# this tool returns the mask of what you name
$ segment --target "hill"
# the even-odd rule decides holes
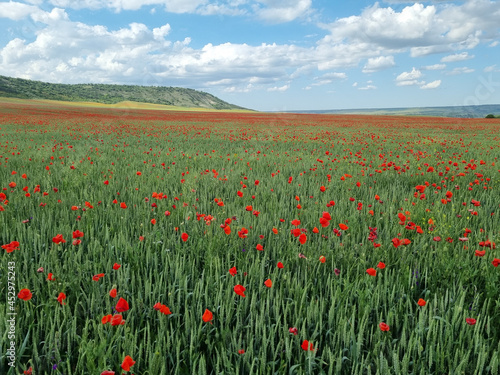
[[[92,102],[108,104],[116,104],[124,101],[157,104],[180,107],[201,108],[223,110],[243,110],[244,108],[228,103],[210,94],[192,89],[175,87],[144,86],[105,84],[57,84],[0,76],[0,97],[6,97],[24,99],[43,99],[76,102]]]

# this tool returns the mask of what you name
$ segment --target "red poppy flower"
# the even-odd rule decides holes
[[[291,225],[296,226],[300,226],[300,222],[301,224],[300,220],[296,219],[295,219],[291,221]]]
[[[101,274],[97,274],[92,277],[92,280],[95,281],[100,281],[98,280],[106,275],[103,273],[99,273]]]
[[[169,308],[165,305],[162,304],[158,302],[152,307],[156,310],[159,311],[164,314],[167,315],[173,314],[172,313]]]
[[[65,240],[64,239],[62,234],[57,234],[56,236],[52,238],[52,241],[57,244],[64,243],[67,241]]]
[[[381,331],[386,332],[390,330],[389,324],[388,326],[386,323],[382,322],[379,325],[379,327]]]
[[[316,234],[320,232],[319,231],[317,227],[314,227],[312,231],[312,232]]]
[[[183,242],[186,242],[188,239],[189,235],[186,233],[182,233],[181,238]]]
[[[118,270],[121,266],[120,264],[116,263],[114,263],[113,268],[112,266],[113,270]]]
[[[246,352],[245,351],[244,349],[240,349],[239,351],[238,349],[238,354],[242,355]]]
[[[492,263],[494,267],[498,267],[500,264],[500,259],[496,258],[495,257],[493,261],[492,262]]]
[[[350,228],[346,225],[342,223],[341,224],[340,222],[339,227],[341,230],[346,230]]]
[[[326,261],[325,255],[324,257],[323,255],[319,257],[319,260],[321,263],[325,263]]]
[[[13,241],[8,244],[2,245],[1,247],[6,250],[7,253],[10,253],[14,251],[15,250],[19,250],[19,245],[21,244],[17,241]]]
[[[106,370],[104,371],[99,375],[115,375],[115,372],[110,370]]]
[[[253,210],[253,207],[251,205],[247,205],[249,206],[246,206],[246,211],[250,211],[249,212]]]
[[[211,322],[213,318],[213,314],[210,310],[206,309],[204,312],[203,316],[202,314],[202,320],[206,323],[208,322],[213,323]]]
[[[32,298],[32,294],[30,290],[26,288],[22,289],[21,289],[18,294],[18,298],[23,299],[21,300],[27,301],[31,299]]]
[[[271,288],[273,283],[272,284],[272,280],[271,279],[267,279],[264,283],[265,286],[269,288]]]
[[[233,267],[229,269],[229,273],[234,277],[237,273],[237,271],[236,267]]]
[[[243,227],[239,232],[238,230],[238,236],[243,239],[247,237],[248,231],[247,229]]]
[[[394,247],[396,248],[400,246],[401,244],[401,242],[399,238],[393,238],[392,241]]]
[[[259,243],[256,247],[257,250],[259,251],[263,251],[264,249],[262,245],[260,244]]]
[[[330,221],[322,217],[318,220],[320,221],[320,225],[324,228],[328,226],[330,223]]]
[[[486,252],[485,250],[481,251],[480,250],[476,250],[475,252],[475,256],[482,257],[484,256]]]
[[[239,284],[234,287],[234,292],[239,295],[243,297],[246,297],[244,291],[245,293],[246,288],[243,286]]]
[[[114,288],[110,290],[109,294],[111,298],[115,298],[117,295],[117,290],[118,289]]]
[[[314,350],[313,345],[313,343],[308,341],[309,340],[304,340],[302,344],[301,343],[301,348],[305,351],[312,351]]]
[[[277,265],[278,268],[280,269],[284,268],[284,266],[282,262],[278,262]]]
[[[325,186],[321,186],[320,189],[321,192],[325,192],[326,191],[326,187]]]
[[[420,298],[417,303],[418,303],[419,306],[424,306],[426,305],[426,301],[424,299]]]
[[[53,273],[49,273],[46,280],[49,281],[55,281],[55,276],[54,278]]]
[[[122,315],[118,314],[115,314],[111,319],[111,324],[112,326],[123,325],[125,324],[125,320],[123,319]]]
[[[273,228],[272,230],[274,234],[278,234],[278,229],[277,228]]]
[[[79,230],[75,230],[77,231],[74,231],[72,235],[73,239],[80,238],[82,238],[84,235],[84,233]]]
[[[302,233],[299,237],[299,241],[302,245],[306,243],[307,239],[307,236],[306,235]]]
[[[470,325],[475,325],[476,323],[476,319],[470,318],[466,318],[466,323]]]
[[[298,333],[298,329],[295,327],[290,327],[289,329],[289,333],[291,333],[295,335],[299,334]]]
[[[120,208],[124,209],[128,208],[127,207],[126,203],[122,202],[120,204]]]
[[[125,371],[130,371],[130,367],[132,366],[136,363],[128,354],[124,359],[121,365],[122,369]]]
[[[117,312],[123,312],[129,310],[129,306],[127,301],[121,297],[117,303],[117,304],[115,308]]]
[[[377,266],[379,269],[384,269],[386,267],[385,263],[381,262],[379,262]]]
[[[329,212],[324,211],[322,214],[322,218],[324,218],[324,219],[329,221],[333,219],[332,218],[330,214],[329,213]]]
[[[106,324],[111,321],[112,318],[112,314],[108,314],[108,315],[103,316],[101,320],[102,325],[103,324]]]
[[[378,272],[373,268],[369,268],[365,271],[371,276],[376,276],[376,272]]]
[[[61,305],[65,305],[66,304],[62,301],[66,299],[66,297],[65,293],[62,293],[62,292],[58,295],[57,300]]]

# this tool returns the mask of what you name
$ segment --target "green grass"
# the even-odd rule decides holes
[[[499,241],[498,206],[499,173],[497,164],[498,130],[494,125],[472,124],[449,131],[449,124],[410,129],[394,120],[392,128],[381,127],[367,117],[365,126],[347,124],[333,117],[316,126],[286,116],[270,121],[243,116],[240,120],[177,122],[162,120],[75,116],[55,119],[19,113],[2,121],[0,180],[8,201],[0,215],[0,243],[20,242],[20,250],[2,254],[0,321],[7,321],[7,262],[16,261],[16,291],[28,287],[34,295],[30,301],[16,300],[17,370],[6,366],[7,332],[2,332],[0,374],[21,373],[31,365],[36,374],[99,374],[106,369],[121,373],[120,365],[127,354],[136,361],[130,373],[146,374],[498,374],[500,311],[499,293],[500,269],[491,265],[499,250],[486,248],[485,257],[474,256],[481,240]],[[131,309],[122,313],[125,325],[103,325],[100,318],[111,313],[120,296],[127,300]],[[308,232],[304,246],[290,233],[293,218]],[[400,225],[397,214],[407,212],[407,218],[424,229],[421,235]],[[414,198],[415,186],[427,182],[426,199]],[[323,229],[318,221],[324,210],[333,216],[330,225]],[[403,173],[380,165],[390,163],[412,166]],[[339,238],[331,231],[342,222],[350,227]],[[80,245],[71,245],[74,230],[85,232]],[[165,316],[152,307],[159,301],[173,312]],[[394,248],[392,238],[411,239],[411,244]],[[368,238],[371,227],[377,227],[377,249]],[[213,311],[213,324],[202,322],[204,309]],[[246,287],[245,299],[232,291],[237,283]],[[219,226],[233,216],[230,236]],[[317,351],[303,351],[302,341],[309,340]],[[68,242],[57,245],[51,239],[60,233]],[[238,238],[237,231],[244,227],[250,231],[246,239]],[[450,203],[441,204],[447,190],[454,192]],[[210,226],[196,213],[215,216]],[[68,295],[62,307],[56,299],[61,291]],[[244,209],[248,205],[261,212],[257,217]],[[461,242],[466,227],[471,230],[468,242]],[[379,329],[381,321],[391,326],[387,333]],[[169,198],[155,199],[152,192],[162,192]],[[377,277],[368,276],[367,268],[377,268]],[[107,294],[115,286],[119,295],[114,299]],[[460,163],[447,172],[448,160]],[[466,318],[477,318],[476,325],[467,325]],[[98,282],[91,279],[98,273],[106,273]],[[180,239],[183,232],[190,234],[186,243]],[[269,278],[274,282],[270,289],[263,284]],[[46,281],[49,272],[53,273],[56,281]],[[472,199],[482,202],[479,207],[470,204]],[[437,169],[428,174],[426,163]],[[421,298],[428,303],[423,307],[416,303]],[[227,271],[235,265],[236,277]],[[218,206],[214,199],[222,199],[224,206]],[[288,331],[296,326],[297,336]],[[32,196],[26,198],[25,185]],[[375,267],[382,261],[385,269]]]

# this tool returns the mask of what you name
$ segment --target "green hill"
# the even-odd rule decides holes
[[[202,108],[222,110],[241,110],[245,108],[230,104],[208,93],[186,88],[105,84],[57,84],[0,76],[0,97],[7,97],[25,99],[44,99],[75,102],[92,102],[110,104],[114,104],[124,101],[128,101],[168,105],[181,107]]]

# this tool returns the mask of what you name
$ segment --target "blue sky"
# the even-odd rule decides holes
[[[496,104],[500,102],[500,1],[479,0],[410,2],[398,0],[378,1],[281,0],[13,0],[0,2],[0,75],[59,83],[105,83],[187,87],[208,92],[234,104],[262,111],[305,110]]]

